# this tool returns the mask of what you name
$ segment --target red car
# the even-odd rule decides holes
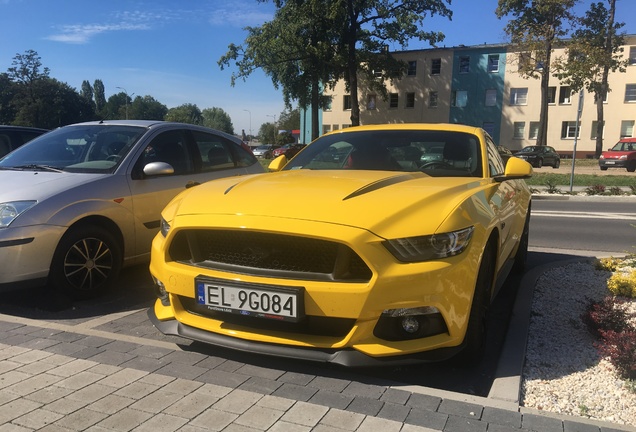
[[[628,172],[632,172],[636,171],[636,138],[623,138],[611,148],[601,154],[599,161],[600,169],[604,171],[610,168],[626,168]]]
[[[286,144],[278,148],[273,151],[273,157],[275,158],[284,154],[289,160],[298,153],[306,145],[302,144],[295,144]]]

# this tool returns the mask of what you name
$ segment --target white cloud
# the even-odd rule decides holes
[[[77,44],[87,44],[91,38],[102,33],[118,31],[147,30],[151,27],[145,24],[121,23],[123,24],[99,24],[77,25],[70,25],[62,26],[60,32],[46,37],[46,39],[59,42]]]

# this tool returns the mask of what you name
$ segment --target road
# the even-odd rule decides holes
[[[174,337],[167,337],[159,333],[150,323],[145,313],[155,300],[150,277],[145,266],[125,269],[115,290],[99,300],[74,302],[46,289],[30,292],[18,292],[4,295],[0,307],[0,313],[68,325],[80,331],[94,330],[123,337],[135,337],[179,344],[185,350],[193,350],[247,364],[335,378],[355,379],[361,382],[377,383],[379,379],[481,396],[486,396],[492,383],[515,297],[521,278],[517,276],[510,277],[491,308],[492,316],[486,355],[482,361],[470,368],[460,368],[448,363],[409,367],[353,370],[327,365],[320,365],[252,355],[210,347]],[[534,200],[530,242],[531,249],[528,262],[530,268],[549,262],[572,258],[572,249],[580,251],[597,250],[618,254],[636,242],[632,224],[636,223],[635,202],[584,203],[569,201],[552,201]]]

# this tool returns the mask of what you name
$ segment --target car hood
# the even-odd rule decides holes
[[[422,173],[396,173],[377,171],[326,171],[296,170],[237,178],[216,180],[193,188],[178,197],[176,201],[178,215],[228,215],[264,217],[277,219],[268,223],[267,229],[279,227],[284,230],[284,219],[295,219],[358,227],[371,231],[381,236],[397,235],[392,231],[395,226],[408,227],[415,233],[434,232],[459,205],[487,184],[487,180],[482,179],[458,177],[449,178],[431,177]],[[463,227],[471,225],[467,218]]]
[[[69,173],[65,172],[23,171],[0,170],[0,184],[4,186],[0,193],[0,202],[6,202],[22,200],[34,200],[41,201],[70,188],[107,176],[103,174]]]

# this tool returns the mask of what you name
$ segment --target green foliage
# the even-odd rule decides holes
[[[129,107],[129,119],[152,120],[163,120],[168,112],[168,108],[164,105],[150,96],[137,96]]]
[[[234,134],[234,130],[232,122],[230,117],[223,109],[214,107],[216,108],[207,108],[202,111],[202,125],[225,132],[229,134]]]
[[[588,195],[601,195],[605,193],[605,186],[601,184],[595,184],[586,188],[585,193]]]
[[[597,184],[603,184],[607,187],[617,186],[622,187],[631,187],[632,189],[636,187],[636,181],[632,176],[620,175],[606,175],[602,176],[590,174],[575,174],[573,180],[573,186],[579,186],[586,187]],[[549,183],[556,185],[570,185],[570,174],[544,173],[534,172],[532,177],[525,182],[531,186],[543,186]]]
[[[559,194],[561,193],[561,189],[559,188],[554,184],[548,181],[546,182],[547,188],[547,192],[551,194]]]
[[[202,114],[199,108],[194,104],[186,103],[174,108],[169,109],[165,116],[165,120],[168,121],[178,122],[201,125],[203,120]]]

